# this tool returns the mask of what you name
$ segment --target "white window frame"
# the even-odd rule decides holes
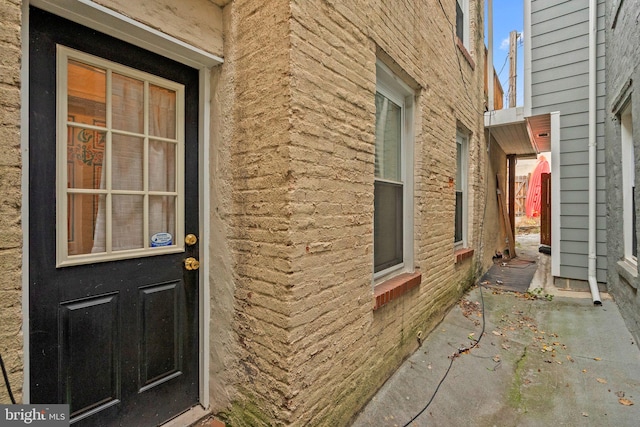
[[[56,223],[56,266],[61,267],[174,253],[184,252],[184,126],[185,94],[183,85],[175,82],[79,51],[58,45],[57,50],[57,103],[56,120],[57,124]],[[112,189],[67,189],[67,126],[72,122],[68,122],[67,89],[67,66],[70,59],[108,70],[107,74],[114,72],[144,81],[146,86],[153,84],[176,91],[176,140],[168,141],[177,144],[175,192],[152,192],[146,188],[141,191],[118,191],[117,194],[131,194],[142,195],[146,198],[150,195],[176,195],[175,234],[173,244],[165,247],[150,248],[148,232],[145,226],[143,242],[144,248],[124,250],[113,250],[108,242],[106,252],[75,255],[68,255],[67,202],[69,194],[109,194]],[[106,135],[105,161],[110,163],[111,139],[112,131],[108,116],[105,129]],[[151,137],[146,129],[144,135],[145,145],[150,139],[165,140],[165,138]],[[148,224],[148,209],[144,210],[143,224]],[[106,221],[106,232],[109,236],[111,232],[110,220]],[[77,127],[96,128],[90,125],[72,124]],[[107,94],[107,111],[110,107],[110,94]],[[110,210],[110,204],[107,200],[106,210]],[[108,77],[107,84],[107,93],[110,86]],[[107,169],[107,184],[110,175]]]
[[[456,134],[456,154],[457,152],[457,145],[461,146],[460,154],[462,158],[460,163],[461,167],[460,173],[461,177],[460,187],[462,188],[462,222],[461,226],[462,230],[462,239],[457,241],[455,239],[455,217],[454,220],[454,250],[457,250],[468,247],[468,176],[469,154],[469,144],[470,134],[462,129],[457,127]],[[457,157],[456,160],[456,177],[458,172],[457,167]],[[455,215],[455,206],[454,208],[454,217]],[[458,183],[456,181],[456,189]]]
[[[470,49],[470,19],[469,21],[470,15],[470,7],[469,9],[470,0],[456,0],[457,4],[459,4],[462,11],[463,17],[463,37],[461,40],[465,48],[468,50]],[[457,15],[455,21],[457,24]],[[457,29],[456,31],[456,37],[457,35]]]
[[[415,91],[405,83],[384,64],[379,59],[376,63],[376,91],[401,107],[402,111],[401,156],[401,171],[403,186],[403,262],[373,274],[374,284],[381,282],[393,275],[406,272],[414,272],[414,150],[414,115]]]
[[[622,170],[623,210],[623,231],[624,259],[634,265],[637,265],[637,257],[633,255],[633,216],[635,213],[633,210],[632,198],[628,196],[630,194],[635,182],[635,155],[633,136],[633,123],[631,102],[620,112],[621,150]]]

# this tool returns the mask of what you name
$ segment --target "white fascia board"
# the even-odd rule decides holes
[[[119,39],[176,61],[195,68],[212,67],[223,62],[222,58],[186,43],[178,39],[112,10],[88,0],[31,0],[29,4]]]
[[[486,112],[485,111],[484,117],[485,127],[490,127],[508,125],[516,123],[525,123],[524,107],[514,107],[516,108],[511,108]]]

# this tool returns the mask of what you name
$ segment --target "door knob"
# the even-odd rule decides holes
[[[185,237],[185,242],[188,246],[192,246],[196,244],[197,242],[197,237],[193,234],[187,234]]]
[[[189,271],[198,270],[199,268],[199,261],[193,257],[189,257],[184,260],[185,269]]]

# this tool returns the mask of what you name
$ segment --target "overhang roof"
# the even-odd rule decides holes
[[[489,131],[492,138],[496,140],[506,155],[516,155],[519,157],[535,157],[538,153],[543,152],[550,151],[550,118],[549,114],[545,114],[537,116],[524,117],[524,107],[516,107],[507,109],[485,112],[485,126]]]

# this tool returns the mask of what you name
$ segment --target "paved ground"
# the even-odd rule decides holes
[[[640,426],[640,350],[626,328],[616,305],[606,294],[602,295],[602,306],[594,306],[588,292],[568,292],[555,289],[549,279],[549,256],[540,254],[539,267],[530,287],[539,291],[526,295],[485,288],[476,288],[469,292],[375,396],[355,420],[353,427],[386,426],[403,426],[423,410],[410,426]],[[536,256],[536,235],[519,237],[520,255]]]

